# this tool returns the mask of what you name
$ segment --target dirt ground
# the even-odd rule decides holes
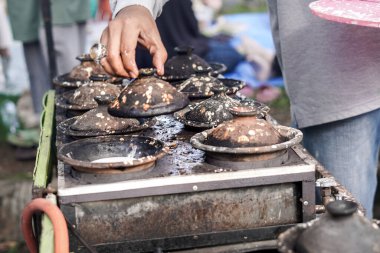
[[[27,252],[21,237],[21,232],[19,228],[19,218],[22,210],[25,205],[31,198],[32,177],[34,165],[34,159],[22,161],[16,159],[15,154],[20,151],[4,142],[0,142],[0,185],[2,189],[0,192],[0,221],[1,225],[0,232],[0,253],[20,253]]]
[[[17,160],[15,156],[15,152],[17,151],[17,148],[13,147],[8,144],[3,142],[4,143],[0,143],[0,152],[1,156],[0,161],[0,179],[15,178],[23,178],[32,179],[32,175],[34,166],[34,159],[27,160],[23,161]]]

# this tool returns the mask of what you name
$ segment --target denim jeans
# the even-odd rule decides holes
[[[373,211],[373,205],[377,182],[377,170],[380,134],[380,108],[379,109],[351,118],[321,125],[301,129],[304,134],[304,146],[340,183],[344,185],[363,206],[366,210],[366,216],[372,219]]]

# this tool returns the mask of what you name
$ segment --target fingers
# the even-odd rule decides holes
[[[167,58],[167,53],[163,45],[155,22],[149,11],[144,7],[135,5],[126,7],[119,12],[114,20],[110,22],[108,28],[102,33],[101,43],[107,47],[107,57],[100,62],[107,72],[111,74],[126,77],[132,77],[134,78],[138,76],[138,70],[135,59],[136,53],[136,47],[138,42],[148,49],[153,59],[153,65],[157,68],[157,72],[160,76],[164,74],[164,64]]]
[[[162,42],[159,34],[157,28],[156,28],[156,32],[146,33],[141,33],[139,42],[145,47],[148,49],[152,57],[152,62],[155,67],[156,68],[159,75],[163,75],[164,73],[164,63],[166,62],[167,58],[167,52]],[[155,23],[154,26],[155,27]]]
[[[124,26],[121,36],[121,46],[120,44],[122,63],[124,67],[128,72],[129,76],[136,78],[138,75],[138,69],[135,60],[136,53],[135,52],[137,44],[139,34],[139,30],[137,28],[133,30],[133,25],[132,27]]]
[[[107,47],[107,57],[106,57],[108,62],[112,68],[113,72],[117,75],[126,77],[130,76],[126,69],[124,69],[120,49],[122,32],[123,28],[123,24],[120,22],[112,22],[112,20],[109,24],[108,28],[108,32],[109,36]]]
[[[112,68],[108,62],[106,58],[103,58],[100,62],[105,71],[111,75],[115,75]],[[108,28],[106,28],[103,32],[100,41],[101,44],[106,45],[108,44]]]
[[[156,67],[158,75],[163,75],[164,73],[164,63],[166,62],[167,58],[167,53],[165,48],[163,45],[159,45],[156,47],[151,48],[150,53],[152,56],[152,62],[155,67]]]
[[[167,54],[165,49],[164,47],[160,47],[155,45],[150,48],[149,51],[152,57],[152,62],[154,66],[157,70],[157,74],[159,75],[163,75],[164,73],[164,64],[167,58]]]

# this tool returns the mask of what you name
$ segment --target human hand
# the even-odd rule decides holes
[[[167,58],[167,53],[162,43],[157,27],[153,18],[149,11],[144,7],[136,5],[134,5],[123,8],[109,24],[107,28],[103,32],[101,39],[101,44],[106,45],[107,51],[107,56],[100,61],[105,70],[111,74],[125,77],[134,78],[138,77],[138,71],[135,59],[135,52],[137,43],[148,49],[153,59],[152,60],[153,64],[156,68],[159,75],[164,75],[164,64]]]

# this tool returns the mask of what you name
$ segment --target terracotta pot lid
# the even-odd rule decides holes
[[[140,124],[137,119],[129,118],[119,118],[109,115],[107,106],[116,98],[109,95],[104,95],[95,97],[96,102],[98,103],[98,107],[87,112],[77,118],[70,128],[75,131],[101,131],[106,132],[119,131],[126,128],[135,127]]]
[[[193,48],[188,46],[181,46],[179,47],[175,47],[176,55],[169,59],[165,64],[165,73],[163,77],[160,77],[164,80],[170,81],[185,80],[196,74],[196,70],[197,71],[209,70],[212,76],[216,76],[226,71],[227,67],[223,64],[214,62],[210,63],[207,62],[199,56],[193,53]]]
[[[130,135],[121,135],[117,136],[103,136],[83,139],[71,142],[62,146],[58,152],[58,159],[71,166],[76,170],[89,173],[127,173],[145,170],[154,166],[156,160],[161,158],[167,153],[169,149],[162,141],[149,137]]]
[[[137,119],[129,118],[119,118],[109,115],[107,107],[110,102],[114,100],[112,96],[106,95],[104,96],[94,97],[98,104],[97,108],[91,110],[80,116],[68,119],[62,122],[58,125],[58,129],[66,135],[77,137],[86,137],[107,135],[116,134],[123,134],[140,131],[153,126],[156,122],[156,118],[141,118]]]
[[[190,127],[199,128],[211,128],[216,126],[225,121],[230,120],[234,117],[233,116],[228,109],[233,106],[238,106],[239,102],[231,98],[226,95],[226,90],[224,86],[218,86],[210,88],[214,94],[212,97],[201,102],[191,105],[184,109],[174,114],[175,118],[186,126]]]
[[[159,79],[155,76],[156,70],[154,69],[141,69],[140,72],[139,77],[122,90],[122,91],[115,101],[109,105],[108,109],[110,114],[117,117],[149,117],[164,114],[168,114],[183,108],[189,103],[188,97],[179,92],[171,85],[165,81]]]
[[[56,105],[60,107],[65,109],[82,110],[87,110],[92,109],[97,107],[97,103],[94,98],[97,96],[105,95],[109,95],[117,97],[120,93],[120,87],[116,85],[104,81],[106,77],[96,76],[98,77],[92,77],[93,81],[89,82],[74,90],[66,91],[61,95],[57,96],[56,101]]]
[[[270,108],[264,104],[254,100],[250,99],[242,99],[239,105],[235,105],[229,108],[230,113],[235,116],[243,117],[248,116],[248,117],[255,116],[259,118],[263,118],[267,115],[270,110]]]
[[[106,75],[106,73],[102,67],[101,65],[97,64],[92,60],[88,54],[84,54],[77,57],[77,59],[81,62],[80,65],[74,67],[69,73],[69,77],[73,79],[85,81],[89,79],[91,75],[100,75],[98,74]]]
[[[67,96],[67,100],[69,104],[76,105],[93,105],[98,106],[94,98],[97,96],[104,95],[118,96],[120,92],[120,88],[113,84],[105,82],[107,80],[105,76],[93,76],[91,82],[75,90],[73,94],[69,96]]]
[[[216,78],[211,76],[210,73],[210,69],[205,69],[203,70],[196,70],[196,75],[186,80],[177,86],[177,90],[185,94],[190,98],[200,98],[209,97],[213,95],[212,89],[214,88],[223,87],[223,83]]]
[[[363,26],[376,27],[380,27],[380,0],[320,0],[318,1],[312,2],[309,6],[313,13],[321,18],[336,22]]]
[[[200,133],[195,134],[190,141],[192,145],[196,148],[205,151],[207,155],[207,153],[229,154],[244,155],[255,155],[278,152],[286,150],[291,147],[301,142],[303,136],[300,130],[289,127],[277,125],[273,127],[279,134],[280,143],[276,144],[269,145],[263,146],[256,146],[246,145],[241,148],[241,145],[247,144],[247,139],[251,139],[247,136],[245,137],[241,137],[241,140],[237,139],[237,141],[233,140],[234,145],[235,144],[240,147],[225,147],[228,146],[236,146],[231,144],[227,137],[224,136],[218,137],[218,142],[215,144],[208,144],[205,142],[209,142],[209,136],[218,128],[206,130]],[[236,131],[234,125],[233,128],[229,130],[225,129],[224,132],[225,133],[229,134],[230,130]],[[246,121],[250,119],[249,117],[243,117],[237,119]],[[231,121],[229,121],[217,126],[225,128],[226,124]],[[269,141],[265,139],[265,143],[273,143],[278,141],[274,140]],[[221,138],[226,145],[222,146],[219,142]],[[247,134],[252,136],[253,132],[249,133],[250,129],[249,129]],[[255,117],[253,120],[257,120]],[[254,143],[257,143],[255,139]],[[223,132],[223,130],[219,131]]]
[[[357,214],[357,204],[346,200],[337,200],[329,203],[326,207],[327,212],[318,220],[314,220],[305,224],[299,224],[286,231],[279,236],[278,245],[279,252],[307,253],[328,252],[346,253],[357,252],[368,252],[372,253],[379,252],[380,246],[380,231],[377,225],[361,215]]]
[[[226,79],[213,77],[209,69],[204,70],[196,70],[196,74],[183,82],[177,85],[177,90],[187,95],[191,99],[195,99],[206,98],[210,97],[214,94],[213,89],[217,89],[226,88],[226,94],[230,95],[235,93],[239,90],[243,88],[246,84],[242,81],[233,79]]]
[[[53,83],[59,87],[70,88],[77,88],[90,81],[90,76],[95,75],[102,75],[107,76],[107,80],[113,83],[120,83],[122,79],[118,78],[109,76],[104,70],[101,65],[97,64],[90,58],[89,54],[83,54],[75,58],[81,62],[81,63],[73,68],[70,72],[56,77],[53,79]]]
[[[187,79],[188,78],[196,73],[196,71],[211,70],[210,65],[203,59],[197,55],[193,53],[193,48],[188,46],[181,46],[174,49],[177,54],[168,60],[165,64],[165,77],[169,80]]]
[[[215,146],[228,147],[232,148],[245,147],[257,147],[275,145],[284,142],[280,134],[270,123],[265,120],[254,117],[243,117],[241,118],[237,118],[233,120],[225,122],[221,124],[213,130],[206,140],[205,144]]]

